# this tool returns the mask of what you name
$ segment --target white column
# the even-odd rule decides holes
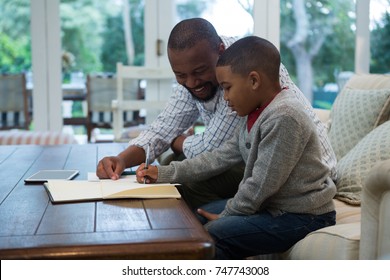
[[[255,35],[266,39],[273,43],[280,50],[280,0],[255,0],[253,4],[254,35]]]
[[[175,23],[174,21],[176,17],[174,0],[145,0],[145,12],[144,21],[145,29],[145,66],[152,67],[170,67],[169,61],[167,55],[167,43],[170,32]],[[172,84],[167,81],[153,81],[151,80],[147,82],[146,95],[145,99],[148,101],[162,100],[167,101],[172,92]],[[160,111],[149,109],[147,112],[146,123],[149,124],[155,119]]]
[[[40,131],[60,131],[62,128],[62,121],[61,104],[62,100],[61,81],[61,48],[60,29],[59,0],[31,0],[31,29],[32,51],[33,93],[33,118],[35,130]]]
[[[369,28],[370,18],[370,0],[357,0],[356,5],[356,27],[355,50],[355,73],[369,73],[370,61],[370,32]]]
[[[145,66],[169,66],[166,48],[169,35],[175,23],[176,14],[175,11],[175,0],[145,0],[145,14],[144,18],[145,32]],[[159,40],[159,54],[157,45]]]

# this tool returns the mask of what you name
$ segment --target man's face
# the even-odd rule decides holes
[[[212,49],[206,41],[199,41],[194,47],[183,50],[176,50],[168,49],[168,56],[172,69],[175,74],[177,82],[186,88],[196,99],[204,101],[210,100],[215,95],[218,88],[218,83],[215,74],[215,68],[219,55],[216,51]],[[223,47],[221,47],[222,51]]]

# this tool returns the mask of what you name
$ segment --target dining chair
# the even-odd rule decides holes
[[[23,129],[28,130],[30,123],[29,100],[28,94],[26,88],[26,79],[24,73],[20,73],[16,74],[0,74],[0,114],[1,118],[0,123],[0,130],[19,129]]]
[[[117,80],[115,75],[111,74],[89,74],[87,77],[87,97],[88,111],[87,132],[88,142],[91,142],[93,129],[98,128],[106,128],[108,129],[113,128],[113,111],[111,105],[112,100],[116,99],[117,89]],[[135,100],[140,98],[139,85],[138,80],[127,80],[123,86],[124,98],[127,100]],[[134,126],[143,121],[139,116],[139,111],[122,111],[122,120],[125,127]]]
[[[125,126],[122,116],[124,112],[129,111],[146,110],[147,117],[153,116],[152,112],[156,115],[163,109],[171,93],[175,79],[171,68],[165,67],[128,66],[117,62],[117,71],[116,75],[117,79],[117,92],[116,96],[112,101],[114,140],[117,141],[129,140],[127,139],[123,139],[123,130]],[[125,85],[128,80],[145,81],[146,85],[144,88],[144,99],[140,100],[131,100],[126,97]],[[146,124],[148,124],[148,119],[146,119]],[[160,92],[164,92],[164,94],[160,94]]]

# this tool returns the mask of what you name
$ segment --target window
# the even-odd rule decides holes
[[[268,23],[268,29],[274,30],[276,25],[271,23],[275,16],[267,19],[269,5],[279,1],[275,0],[256,1],[252,0],[158,0],[110,0],[106,1],[92,0],[60,0],[61,36],[63,54],[69,54],[69,64],[63,64],[64,82],[70,82],[72,72],[114,72],[116,61],[138,65],[145,64],[145,56],[151,56],[145,52],[151,48],[144,48],[144,39],[151,31],[144,32],[144,21],[145,7],[147,3],[155,9],[167,8],[173,1],[177,9],[177,17],[171,21],[175,23],[182,19],[197,16],[205,17],[211,21],[221,35],[242,36],[253,34],[253,24],[257,29],[261,18],[260,28]],[[371,32],[371,50],[370,71],[376,73],[389,73],[390,61],[388,51],[389,47],[389,0],[347,0],[343,1],[331,0],[280,0],[280,46],[283,61],[292,78],[312,102],[315,107],[329,108],[337,93],[337,78],[341,72],[352,71],[360,64],[356,62],[355,39],[357,23],[356,7],[359,3],[370,4]],[[39,37],[39,30],[30,34],[30,14],[37,16],[36,9],[43,9],[42,1],[20,0],[9,1],[0,0],[0,71],[13,73],[31,70],[31,41],[30,36]],[[34,111],[41,116],[36,119],[36,125],[40,124],[40,129],[58,129],[61,119],[54,115],[60,111],[58,104],[48,106],[49,92],[40,96],[43,106]],[[125,34],[123,21],[128,19],[123,13],[126,9],[125,2],[129,4],[130,33]],[[124,36],[130,36],[134,48],[126,48]],[[170,22],[159,36],[167,39]],[[251,15],[260,9],[266,12],[253,20]],[[151,29],[161,28],[161,22],[147,27]],[[41,52],[34,56],[34,61],[40,61]],[[42,85],[46,82],[41,72],[39,80]],[[52,14],[56,7],[51,6],[48,14]],[[50,106],[53,110],[48,113],[44,110]],[[57,1],[48,1],[44,3],[54,3],[58,6]],[[279,13],[279,6],[272,11]],[[50,95],[53,96],[53,88],[50,88]],[[46,124],[46,119],[50,119],[50,125]],[[52,28],[48,33],[57,31]],[[149,41],[150,46],[156,42]],[[367,71],[366,65],[362,70]],[[364,55],[368,52],[364,49]]]
[[[26,72],[31,69],[31,47],[30,24],[30,0],[20,0],[16,1],[0,0],[0,73],[15,73]]]
[[[330,108],[338,92],[337,77],[341,72],[348,71],[354,71],[355,19],[355,4],[353,0],[339,1],[320,1],[312,0],[308,1],[300,0],[281,0],[280,4],[281,12],[281,51],[282,61],[288,70],[293,80],[315,107],[322,108]]]
[[[390,73],[390,54],[388,50],[390,49],[390,0],[371,0],[370,5],[370,31],[371,35],[370,40],[371,57],[370,64],[370,73]]]
[[[79,71],[86,73],[97,72],[116,72],[116,62],[132,65],[144,65],[144,23],[143,19],[144,9],[144,1],[140,0],[110,0],[106,1],[92,0],[61,0],[60,8],[61,24],[61,34],[63,57],[69,56],[69,61],[63,61],[63,72],[69,77],[70,72]]]
[[[253,19],[252,14],[253,4],[253,0],[246,1],[238,0],[216,0],[208,2],[207,9],[200,16],[204,18],[211,22],[217,30],[218,34],[226,36],[235,36],[240,37],[247,36],[253,34]]]

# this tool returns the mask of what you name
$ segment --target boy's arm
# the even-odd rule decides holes
[[[233,166],[239,163],[243,160],[238,147],[238,131],[233,137],[226,142],[220,147],[210,152],[205,152],[194,158],[181,161],[171,162],[171,164],[166,166],[158,166],[158,177],[157,182],[189,182],[201,181],[217,175],[227,170]]]

